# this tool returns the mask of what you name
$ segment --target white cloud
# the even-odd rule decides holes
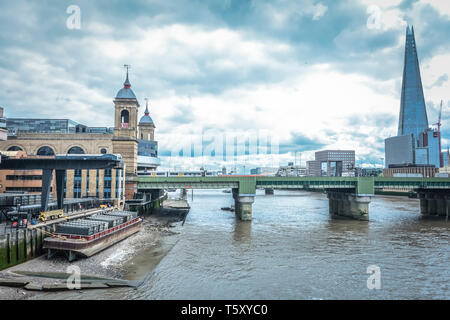
[[[373,155],[377,142],[373,137],[383,136],[387,137],[395,133],[396,128],[379,128],[376,124],[356,123],[348,126],[348,118],[354,115],[369,116],[375,113],[384,113],[396,119],[398,115],[398,98],[375,92],[370,88],[374,81],[358,75],[343,75],[325,65],[311,66],[302,77],[291,78],[279,84],[257,86],[246,89],[234,89],[218,95],[201,95],[192,97],[191,101],[195,122],[177,127],[176,133],[162,134],[158,136],[161,145],[173,145],[174,141],[190,146],[190,139],[187,135],[193,127],[214,127],[221,132],[228,133],[238,129],[251,131],[267,129],[281,141],[289,140],[291,132],[301,132],[312,139],[329,142],[328,148],[356,149],[359,156],[364,155]],[[163,98],[153,102],[155,113],[161,112],[160,116],[169,116],[172,105],[190,103],[186,100],[182,101],[172,98]],[[362,141],[352,136],[354,132],[367,134],[369,139]],[[336,137],[329,137],[329,128],[336,131]],[[170,126],[162,119],[158,125],[165,127]],[[260,111],[256,113],[253,106],[258,106]],[[379,159],[384,157],[383,153],[378,155]],[[392,83],[385,84],[392,87]]]
[[[424,61],[421,66],[421,71],[424,93],[426,101],[432,101],[436,109],[431,111],[428,105],[428,116],[430,123],[435,123],[437,119],[437,109],[442,99],[444,101],[442,114],[445,116],[449,114],[450,110],[449,106],[450,100],[449,94],[450,90],[450,81],[444,81],[439,85],[434,85],[437,79],[450,70],[450,54],[447,53],[443,54],[437,55],[428,60]]]
[[[128,23],[124,35],[122,22],[108,22],[101,10],[85,9],[82,32],[59,35],[57,27],[48,42],[44,38],[40,47],[28,46],[33,32],[23,32],[16,37],[20,42],[8,45],[0,57],[2,96],[6,114],[68,118],[93,126],[113,126],[113,96],[122,85],[124,73],[121,67],[125,62],[132,65],[130,80],[140,103],[144,97],[150,97],[150,113],[157,127],[156,134],[160,150],[171,149],[175,143],[186,143],[192,134],[197,138],[199,128],[216,128],[222,132],[268,130],[283,143],[289,143],[294,133],[330,148],[356,149],[358,157],[384,158],[382,138],[395,134],[400,102],[401,62],[399,57],[397,76],[383,76],[387,81],[377,80],[373,68],[391,74],[390,66],[398,66],[394,57],[403,55],[405,14],[395,7],[402,1],[361,1],[367,8],[376,5],[380,12],[379,29],[368,32],[363,22],[371,13],[357,6],[358,25],[337,23],[334,36],[338,41],[326,38],[312,39],[295,29],[302,29],[302,21],[318,27],[315,34],[321,35],[321,18],[331,16],[342,9],[329,3],[306,0],[301,2],[278,1],[274,2],[254,2],[251,9],[258,13],[240,26],[228,27],[229,21],[207,12],[208,21],[187,22],[184,16],[180,19],[171,11],[163,11],[154,16],[141,16]],[[437,105],[440,99],[448,99],[449,81],[443,81],[441,86],[432,86],[449,67],[450,55],[443,53],[421,63],[421,70],[426,99]],[[18,23],[40,30],[38,16],[32,11],[30,17]],[[435,1],[427,0],[406,13],[417,21],[424,4]],[[257,29],[261,20],[266,21],[269,32],[264,33]],[[391,34],[383,31],[398,30],[398,43],[393,44]],[[222,14],[234,14],[229,2],[224,5]],[[388,120],[384,126],[373,120],[377,116]],[[292,156],[285,154],[278,157],[284,161],[292,161]],[[303,160],[314,155],[311,150],[303,153]],[[378,48],[376,54],[370,54],[373,47]],[[365,55],[370,61],[360,63]],[[422,41],[417,37],[419,51]],[[339,54],[346,56],[339,60]]]
[[[401,11],[395,7],[385,5],[381,4],[372,4],[368,5],[366,10],[367,16],[367,20],[366,24],[367,28],[374,30],[379,30],[386,31],[392,29],[399,29],[403,27],[406,27],[407,23],[403,18]]]
[[[421,0],[422,3],[429,4],[438,10],[442,14],[446,15],[450,17],[450,2],[446,0],[442,1],[443,0]]]

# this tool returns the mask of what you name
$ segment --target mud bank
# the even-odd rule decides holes
[[[126,280],[130,283],[136,283],[152,271],[177,242],[182,229],[181,218],[177,215],[162,212],[157,214],[145,217],[141,229],[138,233],[87,259],[80,259],[71,263],[63,256],[56,256],[51,259],[47,259],[46,254],[37,258],[4,270],[0,272],[0,279],[6,279],[31,283],[33,287],[59,288],[65,284],[68,276],[71,272],[70,267],[77,266],[81,272],[82,284],[84,279],[101,278],[106,281],[121,280]],[[44,291],[35,291],[17,287],[0,286],[0,300],[39,299]],[[88,283],[85,289],[89,289]],[[106,285],[104,290],[108,290]]]

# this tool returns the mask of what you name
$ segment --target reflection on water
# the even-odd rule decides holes
[[[259,191],[253,205],[253,222],[237,221],[233,213],[219,208],[232,205],[232,195],[213,190],[196,191],[193,202],[189,197],[191,208],[179,240],[170,252],[146,278],[137,290],[126,288],[85,292],[81,295],[72,292],[49,294],[45,298],[68,298],[125,299],[374,299],[449,299],[449,224],[443,220],[423,220],[419,212],[419,201],[415,199],[388,197],[375,197],[370,206],[370,221],[332,220],[328,214],[328,202],[324,194],[298,191],[275,191],[275,196],[265,196],[263,191]],[[381,290],[369,290],[365,284],[369,275],[365,272],[370,264],[381,267]]]
[[[237,245],[244,243],[251,243],[251,239],[252,223],[251,221],[238,221],[236,220],[234,224],[233,236],[233,240],[237,243]]]

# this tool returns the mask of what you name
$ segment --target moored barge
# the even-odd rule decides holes
[[[113,245],[139,231],[143,220],[135,212],[119,211],[114,211],[112,212],[107,212],[86,218],[63,223],[57,225],[55,233],[50,237],[45,238],[43,244],[43,248],[47,250],[49,259],[57,252],[63,252],[67,254],[69,261],[73,261],[80,257],[89,257]]]

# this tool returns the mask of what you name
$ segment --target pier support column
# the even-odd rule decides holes
[[[329,214],[332,215],[336,215],[337,213],[337,201],[329,196],[332,194],[328,194],[329,204]]]
[[[239,189],[237,188],[233,188],[232,190],[232,194],[234,199],[235,205],[235,211],[236,217],[243,221],[248,221],[252,220],[252,205],[254,201],[254,195],[250,194],[239,194]]]
[[[232,190],[232,194],[234,201],[235,205],[234,203],[234,211],[236,215],[237,216],[238,216],[239,208],[239,203],[238,201],[239,193],[237,188],[233,188]]]
[[[429,215],[437,215],[437,202],[435,198],[435,195],[431,194],[427,194],[426,196],[428,207],[428,209],[427,210]]]
[[[57,204],[57,208],[59,209],[63,209],[64,205],[64,180],[66,172],[65,170],[55,170],[56,180],[56,186]]]
[[[446,216],[447,210],[447,201],[446,197],[444,197],[440,196],[442,197],[437,197],[436,202],[436,211],[438,216]]]
[[[329,200],[329,212],[332,217],[336,218],[341,217],[345,217],[358,220],[362,220],[367,221],[369,218],[369,205],[371,200],[371,196],[367,195],[358,195],[345,192],[340,192],[328,191],[327,196]]]
[[[236,202],[238,206],[238,207],[237,211],[235,208],[235,211],[240,220],[244,221],[248,221],[252,220],[252,205],[254,201],[254,196],[249,196],[245,195],[247,196],[239,196]]]
[[[274,195],[274,189],[272,188],[265,188],[265,195]]]
[[[50,191],[51,187],[51,183],[53,176],[53,169],[43,169],[42,172],[43,172],[42,177],[42,182],[41,203],[41,211],[47,211],[48,207]]]
[[[448,190],[442,190],[438,189],[434,190],[425,190],[423,189],[418,191],[420,202],[420,211],[423,216],[447,217],[450,204],[450,195]]]
[[[419,195],[420,203],[420,213],[423,215],[427,215],[428,213],[428,200],[426,198],[424,193],[420,193]]]
[[[351,216],[355,219],[368,221],[369,219],[369,205],[371,201],[371,197],[369,196],[365,196],[351,195],[349,196],[350,208]]]

